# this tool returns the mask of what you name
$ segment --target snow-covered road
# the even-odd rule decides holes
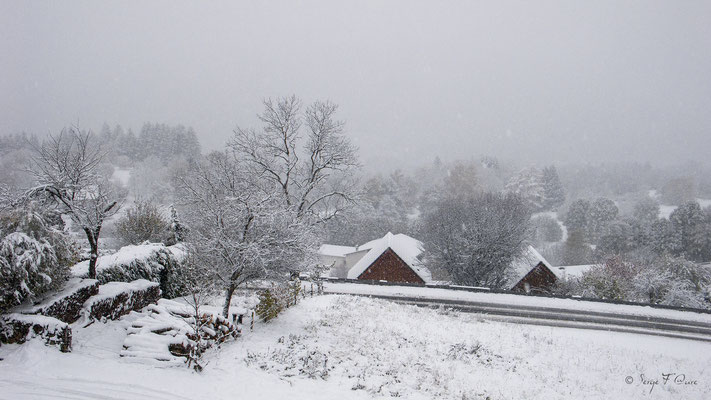
[[[357,295],[389,300],[404,304],[409,304],[434,308],[443,307],[463,312],[485,314],[498,320],[539,325],[636,333],[682,338],[711,342],[711,315],[686,311],[678,311],[641,306],[621,305],[565,299],[534,297],[492,293],[479,293],[423,287],[370,285],[359,283],[326,282],[324,286],[325,293]]]

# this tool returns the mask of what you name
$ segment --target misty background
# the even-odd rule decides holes
[[[0,11],[0,134],[55,132],[73,123],[98,132],[104,122],[136,131],[147,121],[193,126],[204,150],[222,148],[236,126],[256,126],[262,99],[295,93],[308,102],[327,98],[340,105],[339,112],[367,170],[409,168],[440,157],[443,161],[493,156],[535,164],[626,162],[648,162],[658,165],[695,161],[707,164],[711,138],[711,3],[702,1],[552,2],[373,2],[288,1],[263,3],[245,2],[1,2]]]
[[[706,309],[711,309],[711,106],[711,2],[625,2],[477,3],[472,2],[318,2],[220,3],[131,2],[1,3],[0,17],[0,248],[13,249],[52,247],[56,262],[41,266],[44,255],[5,258],[3,277],[47,267],[60,287],[71,266],[86,261],[79,273],[102,280],[103,256],[135,260],[134,247],[156,247],[189,255],[169,278],[153,274],[170,296],[183,296],[188,285],[199,291],[224,290],[223,316],[228,317],[232,296],[239,286],[258,279],[282,281],[299,271],[344,278],[321,250],[323,244],[354,247],[402,234],[412,237],[413,260],[427,268],[432,280],[449,284]],[[105,271],[105,281],[147,278],[132,264]],[[549,271],[546,280],[523,282],[541,263]],[[17,304],[15,284],[0,292]]]

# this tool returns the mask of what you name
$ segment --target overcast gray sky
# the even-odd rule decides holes
[[[407,167],[439,156],[444,159],[477,157],[482,154],[540,162],[695,159],[708,162],[711,145],[711,1],[490,1],[326,1],[206,2],[1,1],[0,10],[0,133],[56,131],[78,120],[82,126],[98,130],[104,121],[139,130],[144,121],[178,123],[193,126],[208,149],[221,147],[236,124],[253,126],[263,97],[297,94],[307,102],[327,98],[341,105],[340,113],[367,164]]]

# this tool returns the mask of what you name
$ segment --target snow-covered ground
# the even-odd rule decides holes
[[[361,399],[400,397],[410,399],[558,399],[571,398],[604,399],[612,398],[703,399],[711,392],[711,344],[685,340],[630,334],[511,324],[486,320],[480,316],[397,304],[375,299],[333,295],[305,299],[268,324],[258,323],[252,333],[247,328],[242,337],[208,353],[204,371],[198,374],[184,367],[166,367],[159,362],[143,363],[119,356],[127,328],[140,315],[132,314],[117,322],[96,323],[85,329],[75,328],[73,353],[64,354],[37,341],[0,347],[0,399],[68,398],[83,399],[229,399]],[[664,384],[662,373],[684,374],[684,384],[671,382]]]

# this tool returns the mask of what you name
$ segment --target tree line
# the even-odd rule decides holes
[[[10,222],[1,227],[6,250],[3,271],[10,288],[26,285],[25,295],[6,288],[15,303],[47,289],[44,283],[63,279],[67,266],[81,255],[75,248],[51,245],[71,228],[83,234],[88,245],[89,276],[95,276],[106,221],[125,208],[112,229],[125,245],[153,241],[185,246],[190,254],[184,275],[193,290],[222,291],[227,314],[231,296],[239,285],[254,279],[284,279],[292,272],[317,266],[314,251],[321,242],[356,246],[391,231],[406,233],[424,241],[426,257],[421,261],[431,269],[436,279],[460,284],[504,288],[512,282],[511,263],[532,243],[555,264],[601,264],[575,285],[562,285],[554,290],[600,297],[641,296],[657,302],[685,296],[678,287],[649,296],[652,275],[665,277],[698,295],[708,288],[708,277],[692,265],[711,260],[710,212],[693,201],[682,204],[668,218],[661,218],[659,203],[645,194],[629,213],[620,211],[619,201],[607,197],[571,198],[567,168],[561,174],[556,166],[520,168],[491,156],[445,163],[438,158],[416,170],[362,175],[356,149],[337,115],[338,106],[328,101],[308,104],[293,96],[264,101],[259,127],[237,127],[223,149],[202,155],[195,131],[188,127],[146,123],[138,135],[105,125],[97,135],[74,126],[43,140],[28,135],[4,137],[4,154],[27,154],[31,160],[20,179],[4,179],[0,185],[0,210]],[[45,228],[28,236],[32,246],[10,234],[29,230],[16,211],[28,209]],[[663,201],[686,186],[685,179],[672,179],[658,190]],[[132,170],[128,190],[111,179],[116,167],[128,167]],[[17,258],[17,248],[31,248],[33,257]],[[46,268],[64,270],[53,278]],[[17,190],[23,180],[34,185]],[[34,264],[22,263],[28,259],[42,260]]]

